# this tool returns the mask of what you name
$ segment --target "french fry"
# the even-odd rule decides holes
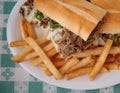
[[[25,57],[28,57],[24,59],[26,59],[30,58],[37,57],[37,58],[32,60],[30,63],[31,65],[36,66],[42,62],[41,58],[39,57],[36,56],[38,56],[36,52],[31,53],[29,56],[29,54]],[[52,49],[48,51],[45,50],[43,50],[47,52],[45,53],[49,56],[47,57],[50,57],[56,54],[56,51],[53,51],[56,49]],[[51,52],[52,52],[52,53],[51,54]]]
[[[58,53],[53,56],[52,57],[53,62],[54,61],[59,61],[63,59],[61,58],[59,53]]]
[[[100,71],[102,73],[104,73],[109,72],[108,68],[107,68],[103,66]]]
[[[99,47],[94,49],[89,49],[84,51],[80,53],[77,53],[75,56],[75,57],[80,58],[88,57],[89,56],[94,55],[92,56],[100,55],[103,49],[103,47]],[[115,55],[120,53],[120,47],[118,46],[113,46],[110,51],[109,54]]]
[[[120,69],[120,64],[119,66],[119,71]]]
[[[100,54],[102,51],[103,47],[100,47],[96,48],[94,50],[92,49],[88,49],[80,53],[77,53],[75,56],[75,57],[80,58],[88,57],[89,56],[94,55],[92,56],[100,55]]]
[[[90,63],[87,65],[86,66],[86,67],[90,67],[95,65],[96,61],[94,59],[94,61]]]
[[[35,41],[35,40],[30,37],[28,37],[27,39],[26,37],[26,42],[28,42],[28,43],[34,50],[43,61],[44,63],[47,67],[57,80],[63,79],[62,78],[63,76],[62,75],[57,69],[48,57],[42,49]]]
[[[52,42],[51,42],[42,48],[44,49],[42,50],[48,51],[52,49],[53,47],[54,48],[54,46]],[[53,48],[54,51],[55,53],[55,51]],[[58,51],[56,51],[56,52],[57,52]]]
[[[50,58],[51,57],[55,55],[56,53],[57,55],[57,52],[55,48],[50,49],[47,53],[47,56],[48,54]]]
[[[28,57],[24,59],[35,57],[36,57],[38,58],[34,59],[30,62],[31,65],[36,66],[42,62],[42,59],[39,57],[36,56],[38,56],[36,52],[33,52],[33,55],[32,52],[29,56],[29,54],[25,57]],[[43,49],[46,53],[48,57],[51,57],[57,53],[57,52],[54,47],[53,49],[52,49],[48,51],[44,50],[44,47]]]
[[[60,54],[58,54],[53,57],[56,59],[61,59]]]
[[[24,60],[28,60],[37,58],[39,56],[35,53],[37,52],[32,51],[34,52],[31,52],[24,57]]]
[[[120,53],[120,46],[118,46],[114,47],[116,46],[112,47],[109,53],[110,54],[115,55]]]
[[[106,59],[105,62],[105,63],[109,63],[116,62],[117,61],[114,55],[110,54],[109,54]],[[97,62],[98,57],[98,56],[94,58]]]
[[[24,39],[30,36],[31,37],[35,39],[36,37],[37,39],[37,37],[32,25],[28,22],[25,20],[21,20],[20,23],[20,27],[23,40]]]
[[[119,69],[119,65],[115,63],[106,63],[108,64],[104,64],[104,67],[108,68],[110,70],[118,70]]]
[[[57,53],[56,52],[55,49],[51,49],[54,47],[51,43],[44,47],[43,47],[43,49],[47,53],[48,56],[50,56],[50,57]],[[28,60],[37,57],[38,55],[36,54],[36,52],[32,52],[30,53],[24,57],[24,60]],[[53,52],[51,53],[51,52]],[[50,53],[49,52],[50,52]],[[53,53],[53,54],[52,54]]]
[[[82,68],[75,70],[70,73],[66,74],[67,81],[68,80],[69,80],[77,77],[82,75],[87,74],[92,70],[92,67],[88,67],[86,68]]]
[[[43,63],[43,62],[40,57],[36,57],[38,58],[34,58],[34,59],[30,61],[30,64],[34,66],[38,66],[39,64]],[[59,68],[63,66],[66,62],[65,60],[60,60],[52,63],[54,64],[56,68]]]
[[[30,64],[34,66],[38,66],[39,64],[43,63],[43,62],[40,57],[36,57],[38,58],[33,58],[35,59],[31,60]],[[65,60],[60,60],[52,63],[54,64],[56,68],[59,68],[63,66],[66,62]]]
[[[48,68],[44,68],[44,73],[48,76],[52,76],[52,74],[49,70]]]
[[[47,76],[52,76],[52,74],[49,70],[46,65],[42,63],[43,64],[39,64],[39,66],[43,68],[44,72]]]
[[[16,41],[10,42],[10,47],[14,47],[23,46],[27,45],[27,42],[24,40],[18,40],[20,41]],[[48,40],[44,37],[43,37],[41,38],[36,39],[36,42],[40,45],[44,44],[46,42],[50,40]]]
[[[118,55],[115,55],[116,60],[119,62],[120,62],[120,54],[116,54]]]
[[[84,68],[80,68],[76,70],[71,71],[71,72],[66,74],[67,80],[69,80],[77,77],[85,74],[89,74],[93,68],[94,67],[82,67]],[[104,67],[102,67],[100,72],[104,72],[104,73],[109,71]]]
[[[105,63],[109,63],[116,62],[116,60],[115,56],[111,55],[107,55],[109,56],[107,57]]]
[[[34,58],[34,59],[30,61],[30,64],[33,66],[37,66],[42,63],[43,63],[43,62],[40,57],[36,57],[38,58]],[[36,53],[35,52],[35,54],[36,54]]]
[[[65,60],[60,60],[52,63],[58,68],[62,67],[66,62]]]
[[[31,59],[37,56],[37,54],[33,52],[31,53],[29,53],[33,50],[32,49],[31,47],[27,45],[21,52],[11,58],[12,60],[18,63],[23,61]],[[46,45],[43,49],[43,50],[47,52],[48,50],[49,49],[53,48],[54,47],[50,42],[47,47]],[[56,53],[55,49],[53,49],[49,51],[48,53],[50,54],[47,55],[52,55],[52,53],[49,53],[49,52],[53,52],[54,55]],[[38,38],[39,42],[39,44],[42,44],[46,42],[46,41],[44,38],[43,41],[40,42],[40,40]],[[24,40],[24,42],[25,42],[25,41]],[[48,47],[49,47],[50,48],[48,48]],[[35,62],[36,62],[36,61],[35,60]],[[38,42],[38,41],[37,41],[37,42]]]
[[[14,62],[20,63],[20,62],[25,60],[23,60],[24,56],[26,56],[30,51],[31,53],[32,49],[31,47],[27,45],[22,51],[11,58],[11,60],[16,61]]]
[[[67,61],[59,70],[62,74],[65,74],[67,70],[68,70],[79,62],[80,61],[76,58],[72,58],[68,60]]]
[[[28,33],[26,22],[25,20],[21,20],[20,23],[20,27],[22,38],[24,39],[29,36]]]
[[[109,54],[109,52],[113,42],[113,40],[108,39],[106,43],[100,56],[97,61],[90,74],[89,77],[90,80],[93,80],[100,71],[101,69],[104,64],[108,54]]]
[[[30,25],[32,24],[26,21],[26,24],[28,35],[33,38],[36,39],[37,37],[33,27],[34,26]]]
[[[10,47],[15,47],[27,45],[27,43],[23,40],[18,40],[20,41],[16,41],[10,42]]]
[[[68,73],[74,70],[84,67],[89,64],[93,62],[94,62],[94,61],[91,56],[84,58],[77,63],[79,64],[77,64],[72,67],[67,71],[65,72]]]

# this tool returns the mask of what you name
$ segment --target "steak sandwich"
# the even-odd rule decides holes
[[[20,13],[23,17],[25,19],[30,22],[34,24],[36,24],[45,31],[47,31],[48,36],[47,37],[52,40],[55,46],[56,50],[60,53],[61,57],[65,59],[70,57],[74,55],[76,53],[81,52],[85,50],[90,48],[94,48],[99,46],[99,41],[98,39],[99,35],[98,30],[100,26],[103,22],[103,18],[106,14],[106,10],[103,9],[84,0],[68,0],[60,0],[62,1],[56,0],[28,0],[20,9]]]

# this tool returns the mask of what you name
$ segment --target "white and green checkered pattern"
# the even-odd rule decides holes
[[[8,47],[6,35],[6,30],[7,20],[9,15],[17,0],[0,0],[0,93],[120,93],[120,84],[110,87],[102,89],[90,90],[83,90],[85,91],[79,90],[74,90],[66,89],[58,87],[53,86],[39,80],[34,77],[26,72],[26,71],[17,64],[16,64],[10,60],[11,55],[12,56]]]

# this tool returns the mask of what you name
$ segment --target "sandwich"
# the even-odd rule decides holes
[[[104,44],[105,43],[107,39],[112,39],[114,41],[113,45],[115,46],[119,46],[120,44],[120,8],[119,3],[120,5],[120,0],[91,0],[91,4],[92,3],[108,11],[107,12],[107,13],[104,18],[104,25],[103,23],[99,29],[99,32],[100,36],[99,34],[100,41],[104,42],[100,44]]]
[[[57,51],[58,51],[62,58],[66,59],[72,57],[74,54],[79,52],[79,53],[87,49],[91,48],[95,49],[94,48],[99,46],[99,42],[98,37],[99,39],[99,34],[98,30],[103,22],[104,18],[104,17],[106,14],[106,10],[103,9],[87,1],[83,0],[69,0],[69,3],[68,0],[28,0],[20,9],[20,13],[24,19],[30,22],[31,23],[35,24],[40,27],[43,31],[47,32],[47,36],[50,40],[51,39],[54,44]]]
[[[115,46],[119,46],[120,44],[120,13],[107,13],[104,19],[104,24],[100,26],[102,27],[99,28],[99,34],[100,34],[99,36],[100,40],[103,40],[101,41],[105,43],[107,39],[112,39],[113,41],[113,45]]]

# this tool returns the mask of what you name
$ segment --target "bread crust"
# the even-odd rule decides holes
[[[101,7],[102,8],[107,10],[112,13],[116,13],[120,12],[120,0],[91,0],[92,3]]]
[[[115,34],[120,33],[120,13],[107,13],[104,19],[104,22],[99,29],[99,32],[102,33],[106,33]]]
[[[98,22],[95,23],[95,22],[89,20],[82,16],[67,8],[65,8],[67,7],[59,3],[54,0],[34,0],[34,6],[40,11],[55,21],[59,23],[64,27],[68,29],[77,35],[78,35],[83,39],[86,41],[93,30],[97,25]],[[100,19],[106,14],[104,13],[102,17],[98,20],[102,20]]]
[[[96,25],[103,17],[106,13],[106,10],[103,9],[95,5],[92,5],[94,4],[87,2],[89,1],[83,0],[59,0],[62,2],[75,7],[78,9],[79,9],[78,12],[79,15],[86,17],[86,19],[92,21],[93,23],[94,21]],[[74,12],[74,9],[73,10]]]

